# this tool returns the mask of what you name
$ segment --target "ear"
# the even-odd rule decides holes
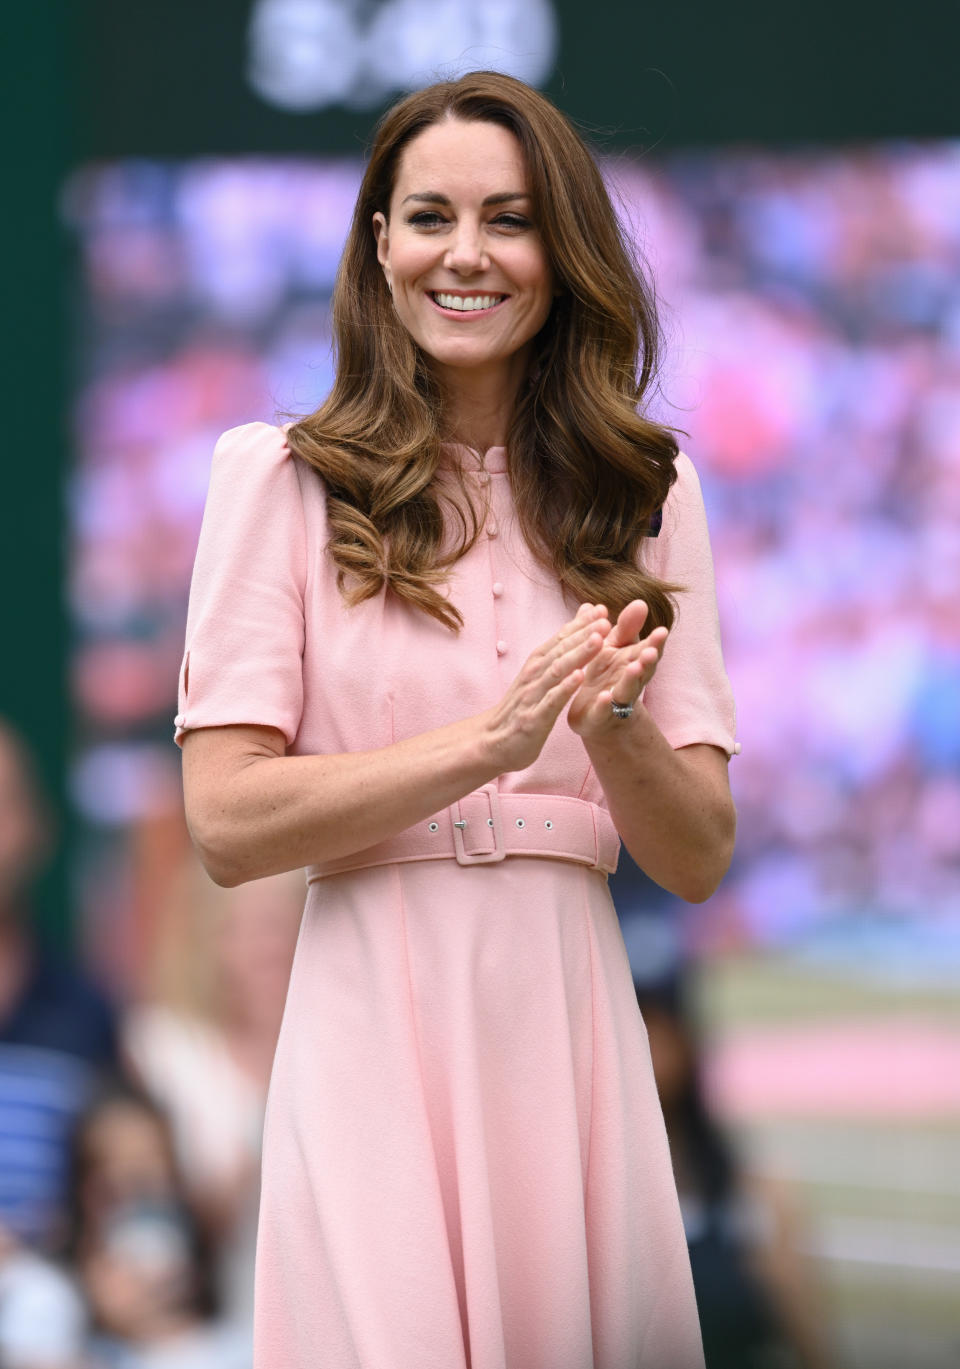
[[[389,244],[388,225],[385,215],[378,210],[373,216],[372,221],[373,231],[377,247],[377,257],[386,274],[389,282],[389,270],[388,266]]]

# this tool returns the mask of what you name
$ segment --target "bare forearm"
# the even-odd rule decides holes
[[[691,902],[701,902],[713,893],[730,864],[735,833],[735,812],[722,768],[707,773],[689,763],[684,748],[675,751],[639,702],[632,717],[599,739],[585,740],[585,745],[608,802],[613,819],[632,858],[657,884]]]
[[[377,750],[331,755],[284,755],[284,734],[274,727],[237,725],[200,727],[184,735],[184,797],[190,831],[205,866],[214,880],[227,886],[349,855],[386,840],[508,771],[524,770],[534,763],[560,715],[583,682],[584,668],[603,646],[603,635],[596,626],[606,618],[599,607],[587,604],[530,655],[499,701],[484,712]]]
[[[495,764],[484,748],[482,718],[470,718],[377,750],[331,755],[280,756],[252,753],[206,790],[215,797],[193,807],[203,815],[190,824],[193,836],[210,875],[219,883],[231,885],[353,853],[380,842],[440,810],[496,776]]]

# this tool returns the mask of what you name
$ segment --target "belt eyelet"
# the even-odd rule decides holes
[[[525,820],[522,818],[516,818],[516,826],[519,828],[525,828]]]
[[[436,822],[430,822],[428,825],[430,832],[436,832],[439,828],[439,824]]]
[[[494,821],[492,817],[487,818],[487,825],[492,828],[494,827]]]
[[[547,819],[544,823],[545,828],[552,829],[554,825],[552,820]]]

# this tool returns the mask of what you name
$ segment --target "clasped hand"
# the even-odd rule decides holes
[[[640,633],[647,617],[647,604],[635,599],[624,608],[613,626],[604,605],[583,603],[575,616],[532,653],[498,704],[483,715],[484,733],[495,758],[498,773],[525,768],[534,763],[563,708],[569,704],[568,724],[583,740],[594,740],[629,727],[629,721],[614,717],[610,701],[634,704],[658,665],[669,630],[660,626],[641,639]]]
[[[645,638],[640,635],[648,614],[648,607],[643,600],[632,600],[621,612],[615,625],[611,625],[603,605],[582,605],[575,620],[596,614],[592,632],[601,636],[602,643],[584,668],[584,679],[572,698],[567,717],[571,729],[585,739],[623,730],[625,721],[614,716],[610,703],[634,704],[656,671],[668,633],[667,627],[654,628]]]

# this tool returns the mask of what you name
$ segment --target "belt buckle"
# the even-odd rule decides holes
[[[490,782],[451,805],[455,854],[457,862],[462,865],[497,863],[503,861],[506,855],[498,790],[495,782]],[[492,833],[494,841],[493,849],[472,853],[465,851],[464,832],[470,820],[470,815],[463,810],[467,804],[472,811],[479,807],[480,813],[473,811],[473,822],[483,822]],[[484,812],[481,795],[486,798],[489,812]]]

